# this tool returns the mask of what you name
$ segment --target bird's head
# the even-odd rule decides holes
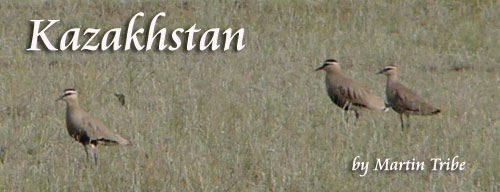
[[[76,90],[72,88],[68,88],[70,89],[65,89],[63,93],[56,101],[62,100],[66,102],[73,101],[77,101],[77,94],[78,94]]]
[[[336,59],[331,58],[326,60],[325,60],[322,65],[315,70],[316,71],[323,70],[328,71],[332,71],[338,69],[339,71],[340,67]]]
[[[388,76],[395,75],[397,72],[397,67],[393,66],[387,66],[383,68],[383,69],[376,73],[377,74],[382,74]]]

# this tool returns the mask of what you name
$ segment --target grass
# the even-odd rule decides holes
[[[165,3],[154,1],[23,1],[5,0],[0,6],[0,120],[0,191],[330,191],[498,191],[500,186],[499,148],[500,110],[499,96],[500,26],[499,3],[494,1],[332,1],[172,1]],[[170,30],[195,24],[200,28],[245,28],[245,47],[242,51],[110,52],[26,52],[31,30],[29,19],[62,19],[48,34],[52,41],[71,27],[111,29],[124,26],[133,15],[141,10],[147,18],[139,19],[135,25],[148,26],[151,18],[161,10],[168,14],[156,24]],[[393,64],[398,65],[401,80],[444,112],[434,117],[412,117],[412,128],[405,133],[400,132],[398,115],[394,112],[364,112],[361,121],[347,127],[342,121],[342,112],[328,99],[324,86],[324,73],[312,71],[327,57],[337,58],[345,72],[365,83],[376,94],[384,96],[385,77],[373,75],[383,66]],[[79,89],[81,106],[134,144],[127,147],[100,147],[100,165],[96,167],[86,161],[83,147],[68,136],[65,126],[65,105],[53,101],[68,87]],[[371,161],[380,158],[429,160],[434,157],[451,158],[457,154],[466,164],[466,170],[459,172],[398,172],[384,173],[371,171],[363,178],[358,177],[359,172],[350,171],[352,160],[359,155],[364,160]],[[123,107],[115,96],[115,91],[125,95],[126,103]]]

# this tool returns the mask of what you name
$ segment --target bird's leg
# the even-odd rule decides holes
[[[404,131],[404,126],[403,119],[403,115],[402,114],[398,114],[400,115],[401,127],[402,131]]]
[[[360,111],[359,113],[356,109],[354,112],[355,112],[356,122],[360,117]]]
[[[91,144],[92,152],[94,157],[95,165],[99,164],[98,163],[98,156],[96,148],[96,146]]]
[[[348,102],[346,102],[342,108],[343,108],[344,112],[345,123],[347,124],[348,122],[348,115],[349,107],[350,103]]]
[[[84,143],[83,145],[86,155],[87,161],[89,161],[89,156],[87,147]]]
[[[343,112],[345,118],[345,120],[344,118],[346,125],[348,122],[348,118],[349,120],[348,115],[348,110],[344,110],[344,114]]]
[[[411,127],[410,126],[410,118],[408,114],[406,115],[407,123],[407,128]]]
[[[356,110],[352,110],[354,113],[355,119],[353,123],[355,126],[360,116],[360,112],[359,112]]]

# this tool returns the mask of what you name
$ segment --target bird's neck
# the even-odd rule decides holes
[[[67,108],[68,112],[72,111],[78,108],[79,108],[79,104],[77,100],[68,100],[67,102],[66,100],[67,106]]]
[[[328,70],[327,71],[327,75],[335,75],[340,73],[340,69],[333,68]]]
[[[387,78],[387,83],[390,83],[398,81],[397,80],[397,76],[395,75],[388,75]]]

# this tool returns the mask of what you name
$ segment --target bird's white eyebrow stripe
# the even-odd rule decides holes
[[[64,95],[77,94],[77,92],[76,91],[68,90],[69,91],[65,91],[64,94]]]
[[[395,69],[397,68],[393,66],[388,66],[384,68],[386,69],[384,70]]]

